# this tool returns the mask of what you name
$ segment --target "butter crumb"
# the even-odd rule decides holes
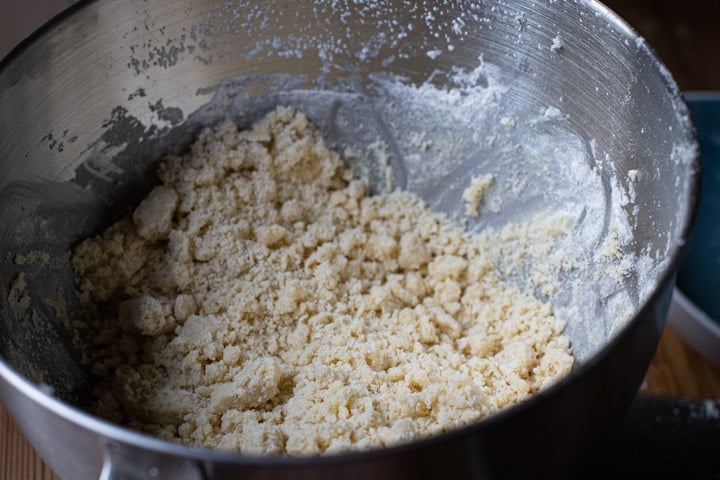
[[[475,217],[479,217],[479,210],[484,200],[487,191],[491,188],[494,183],[494,176],[489,174],[476,176],[471,179],[470,186],[465,189],[462,197],[465,203],[466,213],[468,216]]]
[[[564,43],[560,37],[558,34],[557,36],[553,38],[552,43],[549,49],[553,52],[558,52],[563,49],[564,49]]]

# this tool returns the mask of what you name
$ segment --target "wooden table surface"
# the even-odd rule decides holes
[[[720,15],[720,3],[716,0],[687,0],[680,5],[675,0],[607,0],[606,4],[622,16],[642,34],[655,49],[671,71],[682,90],[720,90],[720,63],[716,60],[720,36],[715,24]],[[666,327],[641,391],[643,395],[683,396],[697,398],[720,398],[720,371],[687,346],[672,328]],[[0,480],[56,480],[57,478],[35,453],[17,429],[4,408],[0,404]],[[10,28],[0,28],[0,55],[2,55],[28,31],[33,29],[47,17],[73,1],[71,0],[9,0],[18,4],[12,12],[0,11],[0,22],[5,22]],[[5,6],[8,0],[1,0]]]

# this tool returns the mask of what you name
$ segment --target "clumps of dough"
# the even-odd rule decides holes
[[[462,197],[465,203],[467,216],[478,217],[480,208],[488,191],[494,183],[494,176],[489,174],[484,175],[479,175],[472,178],[470,184],[463,192],[463,196]]]
[[[170,314],[170,305],[161,303],[156,297],[144,295],[124,301],[118,305],[118,320],[120,324],[143,335],[154,336],[174,331],[177,322],[174,317]]]
[[[186,155],[165,157],[158,172],[162,185],[153,190],[132,215],[77,246],[72,257],[83,300],[98,307],[97,322],[89,328],[96,351],[92,366],[103,381],[95,392],[94,411],[106,418],[169,440],[250,454],[310,455],[379,447],[406,442],[468,424],[524,399],[566,374],[573,362],[563,322],[554,317],[550,306],[502,281],[485,240],[469,234],[432,212],[416,197],[406,191],[370,196],[302,114],[280,107],[249,130],[240,132],[230,121],[203,131]]]
[[[279,383],[281,379],[280,361],[275,357],[263,357],[246,363],[241,371],[237,373],[231,382],[217,384],[212,387],[210,397],[210,410],[215,413],[222,413],[230,409],[247,409],[261,406],[276,397],[279,393]]]
[[[172,217],[178,201],[177,193],[173,189],[162,186],[158,186],[151,191],[135,210],[132,216],[133,222],[137,228],[137,233],[142,237],[150,241],[163,240],[167,239],[172,227]]]

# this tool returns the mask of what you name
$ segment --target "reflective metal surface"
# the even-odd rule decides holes
[[[291,470],[298,479],[350,475],[441,477],[451,472],[458,477],[519,476],[543,464],[548,474],[570,468],[560,460],[582,454],[631,400],[650,358],[667,309],[668,284],[687,236],[696,199],[697,163],[691,125],[674,83],[647,45],[601,5],[592,1],[299,2],[95,0],[70,10],[9,55],[0,66],[0,281],[5,290],[0,321],[0,394],[14,415],[26,417],[25,434],[62,478],[145,478],[219,478],[241,474],[251,478],[284,478]],[[460,431],[407,446],[373,452],[318,459],[258,459],[172,445],[107,424],[81,412],[90,380],[81,363],[84,348],[71,327],[77,304],[68,254],[72,245],[128,212],[155,182],[154,168],[163,153],[183,151],[200,128],[227,117],[247,126],[278,103],[300,107],[342,151],[381,137],[389,146],[398,185],[416,191],[436,209],[451,214],[459,208],[460,181],[481,166],[506,182],[519,171],[532,185],[515,198],[504,198],[505,214],[484,215],[474,230],[520,218],[544,202],[582,205],[588,255],[608,233],[614,211],[624,212],[634,240],[626,247],[647,263],[618,286],[589,286],[590,301],[566,300],[580,312],[567,328],[581,362],[569,378],[525,404]],[[419,131],[443,146],[449,163],[433,163],[410,141]],[[633,320],[621,323],[611,304],[620,296],[633,308]],[[384,186],[372,167],[369,179],[377,191]],[[479,96],[443,96],[451,87]],[[34,384],[49,384],[55,395],[45,395]],[[517,126],[511,130],[499,127],[507,116]],[[522,145],[531,155],[518,155],[512,145]],[[15,289],[20,272],[27,286]],[[181,474],[176,459],[189,461]],[[603,274],[579,272],[590,280]],[[512,459],[528,458],[526,467]]]

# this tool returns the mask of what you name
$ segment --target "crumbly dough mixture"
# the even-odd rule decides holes
[[[79,276],[82,299],[98,307],[98,323],[90,328],[97,349],[93,369],[104,380],[96,392],[95,412],[113,421],[186,444],[257,454],[309,455],[392,445],[464,425],[520,401],[569,372],[573,361],[563,322],[553,317],[551,307],[503,282],[480,241],[431,211],[414,195],[404,192],[370,196],[302,114],[280,107],[249,130],[240,132],[230,121],[203,131],[186,155],[166,157],[157,172],[163,184],[155,188],[128,219],[121,220],[99,236],[84,241],[74,251],[73,264]]]
[[[485,195],[492,186],[494,182],[494,176],[489,174],[484,175],[479,175],[472,178],[470,184],[463,192],[463,196],[462,197],[465,203],[467,215],[473,217],[479,217],[479,210],[482,205]]]

